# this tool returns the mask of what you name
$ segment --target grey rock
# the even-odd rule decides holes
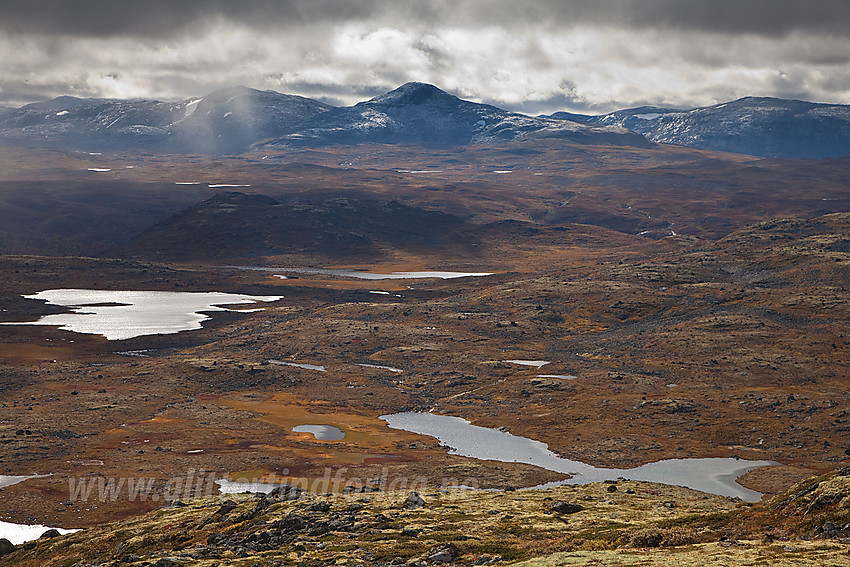
[[[573,514],[584,510],[584,507],[578,504],[562,501],[553,503],[550,507],[553,512],[561,514]]]
[[[411,510],[419,508],[425,506],[426,502],[418,493],[414,492],[410,492],[402,505],[405,509]]]
[[[428,562],[432,564],[444,564],[454,562],[459,556],[459,552],[455,546],[450,544],[441,547],[428,555]]]
[[[319,501],[314,503],[307,507],[308,511],[320,512],[324,513],[329,511],[331,509],[331,505],[326,501]]]
[[[223,516],[238,507],[237,503],[231,500],[226,500],[220,507],[215,514]]]

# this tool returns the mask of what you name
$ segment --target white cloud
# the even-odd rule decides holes
[[[62,94],[173,99],[202,95],[215,89],[236,84],[328,98],[348,105],[409,80],[430,82],[467,98],[493,103],[508,108],[536,108],[542,111],[595,109],[601,111],[648,103],[686,107],[704,105],[749,95],[794,97],[850,104],[850,39],[843,36],[816,36],[798,32],[778,36],[674,30],[646,27],[629,28],[595,24],[568,27],[446,24],[437,26],[420,23],[349,21],[334,21],[275,29],[219,19],[188,34],[163,38],[14,35],[0,33],[0,104],[18,104]]]

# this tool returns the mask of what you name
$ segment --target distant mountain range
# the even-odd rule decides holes
[[[556,113],[548,117],[594,124],[619,126],[642,134],[654,142],[768,157],[789,158],[824,158],[850,155],[850,106],[761,97],[747,97],[731,102],[688,110],[644,106],[596,116],[567,113]]]
[[[234,154],[258,147],[320,146],[368,143],[454,146],[542,138],[558,138],[580,143],[648,147],[652,142],[770,157],[791,158],[818,158],[850,155],[850,107],[770,98],[749,98],[692,110],[652,107],[642,107],[594,116],[562,112],[534,117],[460,99],[432,85],[411,82],[376,98],[348,107],[334,107],[309,98],[235,86],[202,97],[176,102],[144,100],[86,99],[64,96],[14,109],[0,108],[0,140],[26,146],[47,146],[91,151],[132,150]]]
[[[531,138],[563,138],[579,142],[647,146],[646,140],[619,126],[593,125],[508,112],[494,106],[469,102],[449,94],[432,85],[412,82],[404,85],[388,93],[350,107],[337,108],[316,116],[305,122],[296,130],[268,143],[272,145],[323,145],[341,143],[349,144],[366,143],[460,145],[509,141]]]
[[[86,99],[65,96],[0,113],[0,139],[24,145],[58,147],[83,150],[143,150],[232,154],[243,152],[256,145],[291,146],[372,143],[396,144],[457,145],[538,137],[566,138],[581,143],[608,143],[646,147],[652,144],[642,136],[619,126],[596,125],[511,113],[492,106],[464,101],[431,85],[419,83],[408,83],[391,92],[351,107],[336,108],[308,98],[240,87],[217,91],[204,97],[175,102],[142,100]]]
[[[103,150],[108,149],[124,150],[145,149],[165,151],[212,153],[239,153],[259,140],[270,138],[293,129],[306,120],[334,107],[308,98],[240,87],[219,90],[207,96],[176,102],[165,102],[146,100],[84,99],[67,96],[28,105],[0,115],[0,137],[26,145],[47,145],[73,149]]]

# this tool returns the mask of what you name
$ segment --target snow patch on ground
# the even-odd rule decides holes
[[[502,360],[501,362],[511,363],[514,364],[539,368],[550,363],[549,361],[537,360]]]
[[[632,115],[636,118],[644,120],[654,120],[664,115],[661,113],[644,113],[642,114],[638,114]]]

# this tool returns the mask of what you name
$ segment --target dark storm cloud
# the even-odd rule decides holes
[[[846,0],[563,0],[434,0],[430,1],[416,0],[147,0],[139,2],[108,0],[1,0],[0,5],[0,26],[7,31],[22,33],[64,34],[78,36],[107,37],[119,35],[162,37],[201,25],[218,18],[251,26],[292,28],[309,24],[362,20],[429,25],[499,25],[508,29],[532,25],[572,27],[586,24],[709,31],[714,33],[776,35],[799,31],[846,34],[850,15],[850,3]]]
[[[749,95],[794,97],[820,101],[850,103],[850,0],[142,0],[0,0],[0,105],[15,106],[60,95],[173,99],[194,97],[237,84],[307,96],[337,104],[353,104],[412,80],[428,82],[463,97],[530,113],[566,110],[599,112],[647,103],[675,107],[701,106]]]

